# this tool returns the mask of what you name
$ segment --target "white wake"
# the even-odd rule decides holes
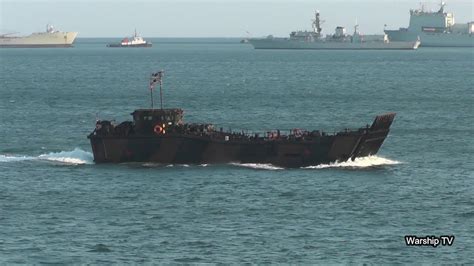
[[[38,159],[43,160],[54,161],[71,164],[92,164],[93,162],[93,157],[92,153],[82,150],[78,148],[76,148],[72,151],[63,151],[55,153],[41,154],[43,155],[38,156]]]
[[[9,162],[28,161],[32,161],[37,160],[58,162],[66,164],[80,165],[85,164],[93,164],[93,157],[92,153],[82,150],[78,148],[73,149],[75,150],[69,151],[53,152],[36,156],[8,155],[0,155],[0,162]]]
[[[303,169],[314,169],[337,168],[367,168],[379,166],[390,165],[396,165],[401,163],[401,162],[385,158],[378,156],[374,155],[370,156],[357,158],[354,161],[350,160],[342,162],[336,162],[328,164],[322,164],[313,166],[303,167]]]
[[[0,162],[15,162],[28,160],[32,160],[36,157],[25,156],[22,156],[6,155],[0,155]]]
[[[93,157],[92,153],[76,148],[74,150],[70,151],[53,152],[37,156],[15,155],[0,155],[0,163],[16,162],[23,161],[32,161],[36,160],[56,162],[75,165],[93,164]],[[375,156],[372,156],[357,158],[353,161],[349,160],[344,162],[337,162],[304,167],[301,169],[315,169],[338,168],[367,168],[388,165],[396,165],[401,163],[401,162],[373,155]],[[270,164],[246,163],[231,163],[231,165],[253,169],[270,170],[279,170],[286,169],[281,167]],[[155,166],[153,163],[143,164],[150,167]],[[189,167],[186,163],[178,166]],[[199,165],[205,168],[208,164]],[[167,167],[172,167],[175,165],[167,165]]]
[[[285,168],[279,167],[271,164],[267,164],[249,163],[230,163],[231,165],[243,167],[255,169],[270,170],[281,170]]]
[[[388,165],[396,165],[401,163],[401,162],[385,158],[378,156],[375,155],[371,156],[356,158],[354,161],[350,160],[342,162],[336,162],[328,164],[323,164],[311,166],[303,167],[300,169],[317,169],[336,168],[340,168],[357,169],[374,167]],[[246,163],[231,163],[231,165],[249,168],[255,169],[270,170],[279,170],[286,169],[281,167],[270,164]]]

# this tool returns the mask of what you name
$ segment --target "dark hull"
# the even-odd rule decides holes
[[[73,47],[73,45],[71,44],[37,44],[19,45],[8,45],[2,44],[1,46],[0,44],[0,48],[66,48]]]
[[[107,47],[114,48],[133,48],[148,47],[152,47],[152,44],[150,43],[146,43],[148,44],[131,45],[112,44],[107,44]]]
[[[335,135],[318,137],[310,140],[301,139],[277,139],[229,140],[219,139],[208,136],[202,136],[181,134],[117,136],[97,136],[93,134],[89,135],[94,156],[94,162],[99,163],[142,162],[152,162],[168,164],[209,164],[234,162],[239,163],[268,163],[279,166],[288,167],[301,167],[341,161],[376,154],[389,132],[390,122],[387,127],[377,128],[362,128],[356,131],[342,132]]]

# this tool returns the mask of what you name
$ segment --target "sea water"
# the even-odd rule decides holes
[[[474,263],[474,175],[473,48],[421,48],[416,51],[333,51],[257,50],[234,39],[153,39],[153,48],[139,49],[106,48],[105,44],[115,40],[97,39],[78,39],[74,49],[1,49],[0,57],[0,263],[203,263],[208,262],[251,263]],[[356,128],[371,123],[376,114],[397,112],[391,132],[377,155],[352,161],[294,169],[286,169],[266,164],[190,165],[163,165],[151,163],[94,164],[87,136],[94,128],[96,119],[130,120],[133,109],[150,107],[148,84],[149,74],[164,69],[164,108],[178,107],[184,109],[186,122],[211,123],[226,129],[256,131],[299,128],[332,132],[346,128]],[[453,246],[421,247],[406,246],[404,235],[429,236],[455,235]]]

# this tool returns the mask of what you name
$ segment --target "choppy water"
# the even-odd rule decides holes
[[[190,40],[154,40],[155,46],[150,49],[106,49],[103,44],[111,40],[83,39],[73,49],[1,49],[0,57],[0,263],[80,263],[185,262],[323,263],[412,263],[473,263],[474,246],[473,113],[473,49],[420,49],[416,51],[256,51],[234,40],[218,39]],[[124,121],[135,108],[149,106],[147,79],[150,72],[165,69],[165,107],[184,107],[186,121],[211,122],[226,128],[255,130],[300,128],[333,130],[366,125],[377,114],[389,111],[398,112],[391,134],[378,155],[347,162],[288,170],[269,165],[180,165],[138,164],[94,165],[86,135],[93,129],[97,113],[102,118]],[[452,247],[406,247],[403,236],[408,235],[456,235]]]

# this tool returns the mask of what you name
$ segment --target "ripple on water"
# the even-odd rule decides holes
[[[198,263],[203,261],[205,260],[199,257],[184,257],[182,258],[178,258],[174,259],[175,262],[184,263]]]
[[[105,252],[110,252],[112,251],[107,245],[103,244],[96,244],[96,245],[92,247],[89,251],[90,252],[96,252],[100,253]]]

